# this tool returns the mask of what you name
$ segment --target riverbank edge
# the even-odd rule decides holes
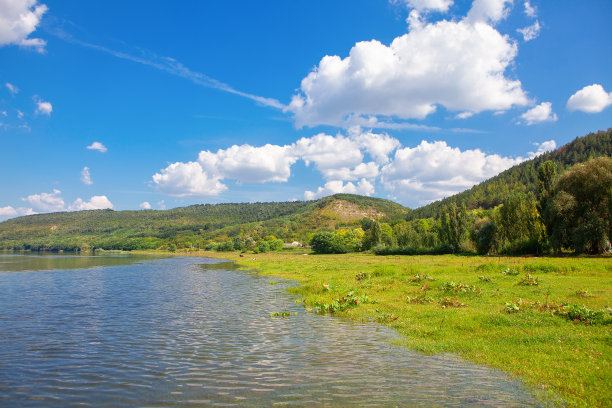
[[[200,251],[178,252],[163,252],[164,254],[178,256],[190,256],[230,260],[235,262],[240,270],[256,271],[260,275],[289,279],[297,282],[300,286],[290,291],[305,298],[305,294],[313,294],[312,288],[308,288],[313,279],[286,266],[287,259],[279,259],[291,257],[293,262],[301,262],[303,255],[308,256],[312,259],[331,261],[324,256],[313,255],[301,250],[285,254],[240,254],[233,252],[216,252]],[[584,398],[579,394],[573,394],[572,390],[555,387],[551,378],[550,384],[542,383],[541,379],[516,370],[500,362],[482,355],[478,356],[460,349],[446,349],[442,351],[432,351],[413,346],[406,341],[401,344],[411,350],[428,354],[435,354],[439,352],[448,352],[453,353],[468,361],[501,370],[527,386],[542,403],[547,405],[552,404],[562,406],[605,406],[609,400],[609,395],[601,395],[602,399]],[[339,312],[337,315],[356,320],[378,321],[371,307],[369,311],[362,311],[359,315],[349,312]],[[395,260],[401,257],[394,256],[385,257],[369,255],[357,255],[356,261],[365,256],[375,260],[379,265],[384,265],[387,258]],[[376,313],[392,315],[394,309],[384,304],[377,304]],[[378,322],[394,329],[404,338],[405,334],[400,327],[390,321],[384,322]],[[359,261],[349,267],[353,274],[359,270]],[[137,253],[159,254],[163,251],[133,251]],[[523,258],[503,258],[505,260],[509,259],[519,263],[523,262]],[[305,301],[304,307],[311,307],[313,301]],[[274,268],[284,264],[282,272]],[[582,393],[589,394],[590,389],[584,389]],[[543,261],[549,258],[538,258]],[[411,327],[403,327],[404,331]],[[411,259],[406,257],[400,258]]]

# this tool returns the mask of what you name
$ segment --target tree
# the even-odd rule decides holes
[[[494,221],[487,217],[478,220],[475,223],[471,233],[471,237],[476,247],[478,254],[484,255],[489,253],[493,248],[497,235],[497,227]]]
[[[442,207],[440,215],[440,222],[439,233],[440,241],[445,244],[450,246],[454,251],[458,251],[463,240],[467,232],[467,211],[464,203],[459,208],[456,203],[452,202],[450,205]]]
[[[370,228],[365,232],[363,240],[363,244],[362,246],[364,250],[368,250],[377,246],[382,242],[382,231],[380,223],[374,220]]]
[[[555,186],[556,194],[553,200],[551,210],[553,218],[557,224],[552,233],[552,238],[556,245],[568,245],[579,253],[602,253],[609,250],[612,233],[612,227],[610,218],[612,210],[612,157],[599,157],[575,166],[560,176]]]
[[[518,253],[535,252],[540,253],[542,250],[542,244],[544,236],[544,227],[541,221],[540,215],[537,209],[537,202],[533,193],[515,193],[506,197],[496,214],[496,224],[498,228],[500,245],[505,248],[506,251]]]
[[[330,231],[318,231],[313,237],[310,242],[311,247],[315,253],[327,254],[334,253],[344,253],[348,252],[348,249],[341,237],[337,234]]]

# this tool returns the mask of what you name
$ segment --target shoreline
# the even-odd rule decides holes
[[[360,302],[356,307],[334,310],[333,314],[359,321],[375,321],[393,329],[402,337],[401,346],[426,354],[453,353],[471,362],[499,369],[520,381],[543,399],[543,403],[582,407],[612,405],[612,391],[608,385],[612,380],[611,325],[567,320],[551,312],[553,306],[565,303],[588,306],[588,310],[603,310],[612,300],[612,264],[608,257],[533,257],[467,257],[456,255],[420,256],[378,256],[364,253],[336,255],[302,255],[303,251],[239,254],[235,252],[190,251],[186,252],[163,252],[168,255],[205,257],[234,261],[240,270],[255,271],[264,276],[292,279],[300,285],[288,290],[303,299],[304,306],[309,310],[331,305],[353,291],[356,296],[366,295],[374,303]],[[517,284],[529,274],[537,284],[529,285]],[[505,268],[519,272],[516,276],[502,274]],[[135,253],[160,253],[160,251],[135,251]],[[518,307],[516,312],[510,311],[510,307]]]

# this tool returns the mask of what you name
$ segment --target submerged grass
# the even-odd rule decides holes
[[[496,258],[453,256],[378,256],[367,254],[321,255],[304,255],[294,253],[268,253],[239,258],[238,254],[221,254],[225,257],[236,260],[243,269],[258,270],[264,275],[292,279],[302,284],[289,290],[301,296],[306,307],[358,320],[373,320],[392,327],[402,335],[404,346],[425,353],[455,353],[469,360],[498,368],[517,377],[535,389],[541,390],[550,400],[577,407],[601,407],[612,406],[612,268],[612,260],[607,258]],[[200,253],[201,256],[222,256],[217,253]]]

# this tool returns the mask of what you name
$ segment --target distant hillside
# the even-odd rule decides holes
[[[315,201],[270,203],[218,204],[196,205],[168,210],[151,210],[127,211],[99,210],[42,214],[16,218],[0,223],[0,248],[12,249],[46,249],[51,250],[83,248],[126,249],[154,249],[167,243],[195,245],[203,245],[212,240],[222,241],[232,237],[246,234],[258,239],[273,235],[286,241],[303,240],[310,234],[322,228],[335,228],[339,226],[354,224],[364,217],[374,218],[405,218],[409,210],[401,205],[383,199],[344,194],[339,194]]]
[[[602,156],[612,156],[612,128],[605,131],[601,131],[577,138],[573,141],[553,151],[544,154],[515,166],[463,192],[414,210],[409,214],[408,218],[413,219],[437,217],[442,206],[452,202],[465,203],[468,209],[481,208],[487,209],[501,204],[505,196],[512,191],[535,192],[537,185],[537,169],[541,163],[550,160],[557,162],[559,173],[572,165],[586,161],[591,158]]]

